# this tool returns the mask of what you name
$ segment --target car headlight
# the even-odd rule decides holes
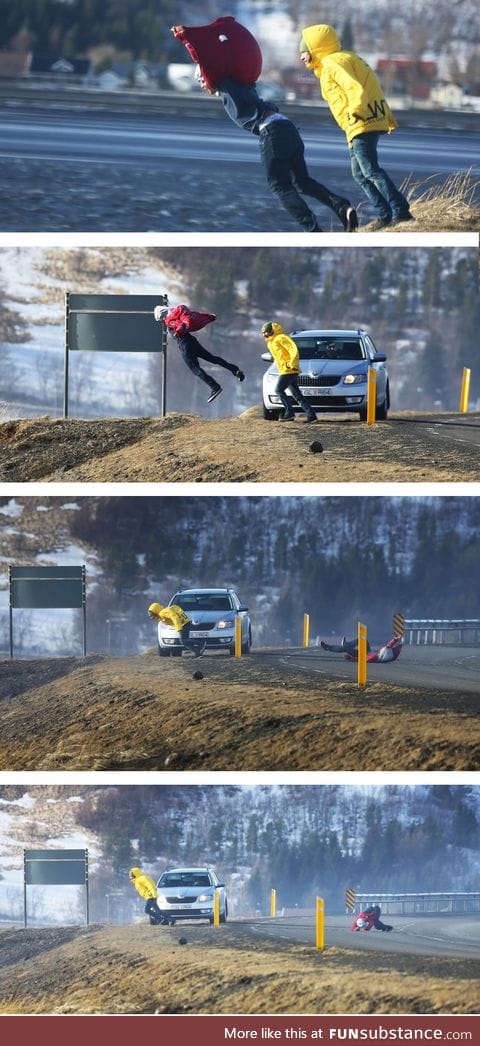
[[[348,384],[357,384],[366,382],[366,375],[362,373],[358,374],[348,374],[343,378],[343,383]]]
[[[265,375],[265,380],[268,384],[272,384],[278,380],[278,375],[277,375],[273,373],[270,373]]]
[[[233,621],[224,619],[220,619],[216,624],[216,628],[219,629],[232,628],[233,626]]]
[[[197,901],[202,902],[200,903],[208,902],[212,902],[212,894],[210,893],[203,893],[197,897]]]

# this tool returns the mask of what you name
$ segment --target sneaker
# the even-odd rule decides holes
[[[371,223],[370,224],[368,231],[378,231],[384,228],[390,227],[393,223],[392,218],[388,218],[384,219],[379,219]]]
[[[278,420],[281,422],[290,421],[294,420],[295,415],[293,414],[284,414],[280,416]]]
[[[339,216],[345,232],[351,233],[357,230],[359,225],[357,213],[355,208],[349,205],[344,208]]]
[[[245,374],[241,370],[237,368],[237,370],[235,376],[240,382],[243,382],[245,378]]]
[[[193,650],[193,654],[195,658],[197,658],[201,656],[204,652],[206,648],[206,641],[201,644],[196,646]]]
[[[219,386],[216,390],[214,390],[208,398],[207,402],[210,403],[214,401],[221,393],[223,389]]]
[[[306,423],[310,423],[315,422],[318,420],[316,414],[310,414],[312,415],[307,415],[306,422]]]
[[[392,218],[391,225],[396,226],[400,224],[416,220],[409,210],[408,211]]]

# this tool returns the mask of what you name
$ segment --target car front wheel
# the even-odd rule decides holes
[[[270,410],[263,404],[263,416],[264,420],[278,420],[280,415],[280,411]]]
[[[250,654],[250,650],[252,643],[252,638],[251,629],[249,629],[247,640],[245,643],[242,643],[242,654],[246,655]]]

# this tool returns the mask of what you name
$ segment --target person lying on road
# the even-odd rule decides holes
[[[381,909],[379,905],[365,907],[364,911],[360,912],[354,919],[351,929],[353,931],[359,931],[364,930],[368,932],[372,927],[381,931],[388,932],[393,930],[393,926],[383,923],[380,919]]]
[[[399,657],[403,646],[403,638],[399,637],[392,637],[387,644],[372,652],[367,640],[367,643],[367,662],[372,663],[382,663],[394,661]],[[321,641],[321,647],[328,652],[343,653],[346,660],[353,661],[358,661],[358,639],[347,641],[344,636],[341,645],[332,645]]]

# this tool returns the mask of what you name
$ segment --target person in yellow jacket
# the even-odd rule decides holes
[[[262,333],[264,337],[269,351],[276,362],[279,373],[279,378],[274,391],[279,397],[284,408],[284,414],[280,416],[279,421],[293,420],[294,416],[291,403],[286,396],[286,389],[290,391],[291,395],[307,416],[307,423],[316,421],[317,417],[313,409],[301,392],[298,383],[298,376],[300,372],[299,355],[298,349],[293,339],[288,336],[281,325],[271,320],[262,326]]]
[[[303,30],[300,45],[300,59],[319,79],[322,96],[328,104],[333,116],[346,135],[351,154],[352,176],[365,192],[376,214],[375,229],[413,220],[406,197],[401,193],[385,170],[379,164],[377,152],[380,135],[391,132],[397,128],[397,123],[384,96],[379,80],[368,64],[357,53],[342,51],[340,40],[334,28],[326,24],[308,26]]]
[[[148,615],[152,619],[170,626],[174,629],[179,632],[182,644],[187,649],[191,649],[195,657],[199,657],[204,652],[206,645],[205,640],[191,640],[189,635],[192,622],[183,608],[174,604],[162,608],[160,604],[153,602],[148,609]]]
[[[146,900],[145,909],[145,913],[149,915],[150,925],[156,925],[165,921],[159,908],[156,900],[158,895],[156,886],[152,878],[137,867],[130,869],[129,878],[130,880],[141,897]]]

